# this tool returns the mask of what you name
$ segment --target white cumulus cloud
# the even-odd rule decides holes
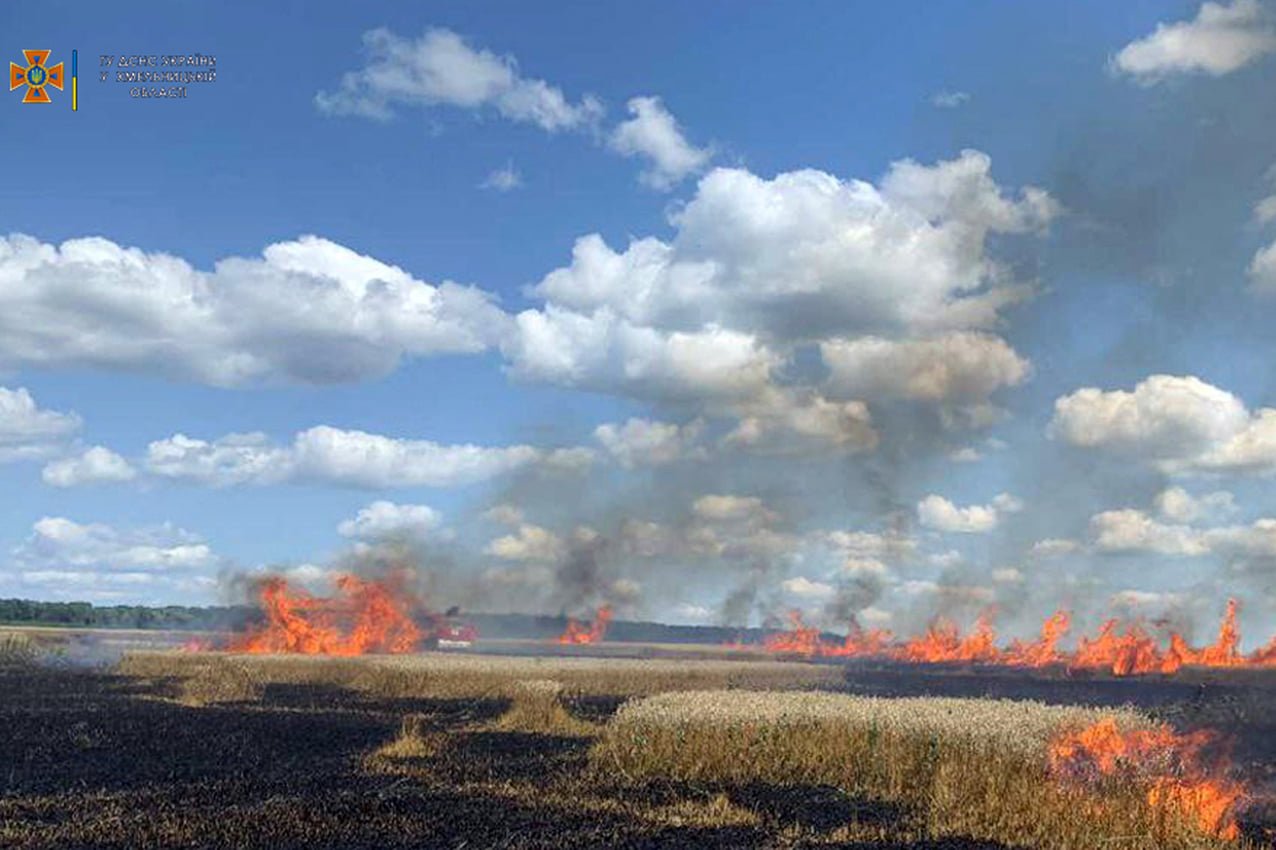
[[[62,517],[44,517],[34,524],[30,535],[12,551],[9,576],[23,593],[63,599],[141,600],[153,603],[172,601],[176,595],[195,595],[207,599],[217,581],[211,575],[223,561],[200,536],[168,524],[123,530],[103,523],[82,523]]]
[[[511,162],[500,168],[493,170],[480,184],[480,188],[489,189],[499,192],[508,192],[523,186],[523,180],[521,175]]]
[[[79,567],[110,562],[121,568],[138,569],[154,569],[193,568],[209,566],[214,560],[210,547],[193,534],[170,526],[126,532],[119,531],[105,524],[83,524],[61,517],[46,517],[34,523],[32,535],[18,552],[19,560],[30,559],[64,566]]]
[[[998,322],[1002,308],[1031,296],[1032,283],[1018,280],[989,253],[990,237],[1002,234],[1039,234],[1059,212],[1059,206],[1041,189],[1006,190],[993,180],[988,156],[968,149],[953,159],[925,165],[909,160],[895,161],[877,184],[809,170],[782,173],[768,179],[739,168],[716,168],[701,178],[693,197],[671,214],[672,238],[639,237],[618,250],[594,233],[576,240],[570,264],[546,274],[527,294],[545,303],[520,313],[501,347],[513,377],[662,402],[690,403],[701,414],[737,420],[725,444],[761,452],[869,450],[877,444],[865,391],[952,405],[952,419],[986,422],[995,417],[987,395],[1025,379],[1029,364],[998,337],[976,331]],[[789,366],[822,345],[835,379],[826,387],[795,381]],[[892,384],[882,373],[893,367],[907,368],[907,380]]]
[[[1268,558],[1276,557],[1276,518],[1261,518],[1248,525],[1234,525],[1205,528],[1174,522],[1162,522],[1134,508],[1103,512],[1091,518],[1091,529],[1098,550],[1109,552],[1149,552],[1163,555],[1191,557],[1208,555],[1245,556]]]
[[[667,331],[631,324],[607,308],[587,315],[550,306],[543,310],[527,310],[516,316],[516,332],[501,344],[510,364],[511,373],[518,378],[655,399],[739,398],[755,394],[765,388],[781,359],[752,335],[711,325],[694,331]]]
[[[566,543],[557,535],[547,529],[533,524],[525,523],[519,525],[514,534],[502,536],[491,541],[484,550],[487,554],[506,560],[552,562],[561,559],[566,551]]]
[[[704,457],[703,448],[696,445],[704,426],[700,419],[682,425],[634,417],[621,424],[603,424],[595,429],[594,436],[603,447],[622,467],[659,466],[689,457]]]
[[[48,410],[40,408],[29,391],[24,388],[10,389],[0,386],[0,461],[42,457],[54,451],[82,426],[79,415]],[[0,273],[0,291],[3,291],[3,275]],[[0,327],[5,320],[0,315]]]
[[[403,270],[314,235],[267,246],[260,258],[229,257],[219,260],[210,272],[196,269],[180,258],[124,247],[101,237],[73,239],[56,246],[22,235],[0,237],[0,367],[90,367],[157,374],[227,387],[263,380],[329,383],[360,380],[389,373],[404,357],[483,351],[498,338],[508,318],[482,290],[450,283],[435,286],[416,279]]]
[[[730,405],[728,411],[738,417],[737,424],[722,440],[723,446],[743,449],[762,454],[790,454],[835,452],[854,453],[874,449],[880,437],[874,428],[871,413],[866,403],[859,400],[843,401],[831,400],[812,390],[770,387],[753,398]]]
[[[1276,32],[1271,13],[1256,0],[1234,0],[1230,3],[1204,2],[1193,20],[1158,24],[1154,32],[1123,47],[1113,59],[1113,67],[1146,84],[1155,83],[1175,74],[1202,73],[1217,77],[1233,72],[1276,51]]]
[[[760,498],[751,496],[741,496],[726,494],[708,494],[697,498],[692,506],[693,514],[700,519],[719,522],[728,521],[749,521],[753,520],[772,521],[776,515]]]
[[[378,500],[361,509],[354,517],[340,523],[337,530],[342,536],[367,541],[408,538],[422,540],[433,536],[439,531],[442,524],[442,516],[430,506],[415,504],[399,504],[383,500]]]
[[[1151,552],[1164,555],[1185,556],[1199,556],[1209,552],[1209,547],[1201,532],[1184,525],[1163,523],[1138,510],[1132,509],[1121,509],[1101,513],[1091,518],[1091,531],[1096,547],[1103,552]]]
[[[558,453],[526,446],[488,447],[466,444],[447,445],[425,440],[404,439],[321,425],[298,433],[290,445],[275,445],[263,434],[231,435],[209,442],[180,435],[151,443],[143,466],[152,476],[213,486],[280,483],[287,481],[311,481],[343,486],[379,488],[420,486],[451,487],[483,481],[537,462],[554,463]]]
[[[615,252],[598,234],[582,237],[575,246],[572,265],[551,272],[531,291],[557,308],[587,317],[601,313],[642,327],[695,328],[711,325],[791,339],[829,330],[899,329],[989,325],[1000,307],[1024,295],[1008,283],[985,251],[989,234],[1032,232],[1044,227],[1059,211],[1045,192],[1029,187],[1014,198],[993,181],[989,156],[969,149],[956,158],[929,166],[906,160],[894,163],[879,185],[809,170],[782,173],[768,180],[741,169],[717,168],[701,179],[694,198],[672,218],[677,232],[671,243],[648,237],[633,241],[624,252]]]
[[[907,340],[891,340],[870,336],[853,339],[830,339],[820,344],[821,355],[830,372],[829,385],[839,395],[861,398],[893,398],[966,403],[981,403],[1000,388],[1017,385],[1028,376],[1031,365],[1003,340],[990,334],[973,332],[954,332],[936,337]]]
[[[1252,284],[1253,291],[1261,295],[1276,294],[1276,242],[1258,250],[1251,262],[1248,271]]]
[[[1206,532],[1206,539],[1213,550],[1221,553],[1257,557],[1267,559],[1276,558],[1276,518],[1261,518],[1247,526],[1230,526],[1211,529]]]
[[[1252,260],[1248,269],[1253,291],[1260,295],[1276,294],[1276,241],[1269,245],[1259,249]],[[1254,217],[1258,224],[1267,225],[1276,222],[1276,192],[1260,200],[1255,206]],[[1266,172],[1266,180],[1271,185],[1276,186],[1276,164]]]
[[[96,522],[84,523],[63,517],[43,517],[32,526],[31,534],[11,552],[9,571],[0,573],[0,577],[16,584],[19,592],[50,599],[147,602],[153,604],[192,600],[192,596],[211,601],[218,582],[214,575],[224,562],[200,536],[172,525],[131,528],[120,528]]]
[[[1073,554],[1081,550],[1081,546],[1077,541],[1059,538],[1048,538],[1034,542],[1030,551],[1033,556],[1039,558],[1055,558]]]
[[[918,547],[917,541],[911,537],[896,533],[881,533],[865,531],[848,531],[839,530],[816,534],[816,541],[830,547],[849,558],[866,559],[878,559],[892,562],[910,559],[915,555]]]
[[[1238,509],[1232,493],[1225,491],[1216,491],[1195,496],[1183,488],[1176,486],[1165,489],[1155,497],[1155,505],[1161,516],[1174,522],[1187,523],[1219,518],[1235,513]]]
[[[264,433],[232,434],[210,441],[188,437],[182,433],[149,443],[144,468],[153,475],[163,478],[220,487],[248,483],[275,483],[286,479],[293,469],[293,462],[288,449],[276,447]]]
[[[782,588],[789,594],[803,599],[820,600],[831,598],[835,592],[835,588],[831,585],[823,582],[814,581],[803,576],[799,576],[781,581]]]
[[[76,455],[55,460],[47,464],[42,471],[42,478],[45,483],[58,487],[71,487],[96,483],[119,482],[133,480],[137,475],[137,470],[124,458],[103,446],[93,446]]]
[[[484,481],[533,466],[543,474],[579,475],[596,461],[598,453],[589,447],[539,448],[527,445],[485,446],[470,444],[444,444],[429,440],[401,438],[323,425],[297,433],[289,443],[279,443],[262,433],[232,433],[213,439],[194,438],[181,433],[149,443],[144,456],[132,462],[101,446],[48,463],[44,471],[45,482],[65,488],[100,481],[126,481],[144,475],[153,480],[167,480],[217,488],[244,485],[275,485],[289,483],[313,483],[352,488],[459,487]]]
[[[890,571],[886,564],[874,558],[852,557],[847,558],[840,566],[840,571],[842,575],[861,578],[868,577],[884,578],[889,575]]]
[[[362,38],[368,61],[364,68],[344,74],[336,91],[317,93],[315,103],[322,112],[340,115],[357,115],[385,120],[393,116],[395,106],[449,106],[470,110],[491,109],[510,121],[531,123],[549,132],[574,129],[593,123],[601,113],[601,105],[590,95],[573,104],[560,89],[543,80],[521,76],[514,59],[470,46],[459,34],[443,28],[429,29],[418,39],[402,38],[384,27],[365,32]]]
[[[673,610],[678,620],[695,624],[709,622],[714,616],[714,612],[706,606],[693,603],[683,602],[677,604]]]
[[[660,190],[668,190],[687,177],[703,169],[713,155],[708,149],[696,148],[687,141],[675,118],[657,97],[636,97],[629,100],[627,107],[632,118],[618,125],[612,132],[608,142],[613,151],[628,157],[640,156],[648,160],[650,166],[640,174],[640,180],[649,187]]]
[[[357,431],[322,426],[309,429],[298,435],[292,447],[298,478],[371,487],[400,486],[454,486],[484,480],[538,460],[540,453],[530,446],[488,447],[472,445],[443,445],[432,441],[400,439]]]
[[[1013,496],[1003,493],[995,497],[991,504],[960,507],[944,497],[933,494],[927,496],[917,504],[918,517],[923,526],[940,531],[956,533],[986,533],[996,528],[1004,514],[1022,510],[1022,502]]]
[[[1146,461],[1169,473],[1199,472],[1269,474],[1276,470],[1276,409],[1264,408],[1251,413],[1240,399],[1230,393],[1191,376],[1153,375],[1140,383],[1131,391],[1084,388],[1057,400],[1049,433],[1077,446],[1100,449]]]
[[[796,552],[801,542],[798,538],[775,528],[782,517],[759,497],[730,494],[707,494],[696,499],[691,506],[695,522],[685,529],[682,543],[693,553],[731,559],[739,559],[759,557],[776,558],[789,556]]]

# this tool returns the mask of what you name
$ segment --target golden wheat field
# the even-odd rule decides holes
[[[174,652],[134,652],[124,656],[117,669],[129,676],[200,678],[211,683],[228,680],[258,683],[320,683],[338,685],[385,697],[433,696],[482,697],[509,696],[522,680],[554,680],[571,694],[622,697],[692,689],[723,688],[808,688],[836,685],[842,677],[839,668],[768,660],[713,661],[658,659],[463,655],[443,653],[363,657],[348,659],[317,656],[257,655]]]
[[[624,705],[610,721],[593,753],[594,762],[633,777],[659,777],[689,781],[765,782],[804,785],[832,785],[853,794],[914,805],[923,813],[927,831],[936,835],[966,835],[1041,848],[1103,847],[1124,836],[1145,836],[1150,847],[1225,846],[1208,838],[1188,813],[1148,804],[1147,789],[1135,781],[1109,781],[1100,788],[1069,788],[1048,775],[1048,748],[1061,734],[1107,721],[1122,731],[1152,730],[1157,724],[1135,710],[1053,706],[1026,701],[931,698],[880,699],[827,693],[736,692],[720,690],[657,695]]]

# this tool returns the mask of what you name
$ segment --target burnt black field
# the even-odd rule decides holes
[[[104,669],[23,665],[0,668],[0,847],[19,848],[327,847],[332,848],[665,848],[825,847],[969,849],[998,847],[984,842],[918,838],[908,812],[824,787],[709,787],[667,783],[627,783],[623,777],[589,774],[586,738],[500,731],[489,726],[507,707],[501,699],[383,699],[326,686],[272,685],[254,702],[191,707],[173,701],[175,682],[121,678]],[[990,671],[850,665],[843,687],[859,694],[988,696],[1109,705],[1134,703],[1184,728],[1213,727],[1233,738],[1236,758],[1248,780],[1264,789],[1276,781],[1276,681],[1258,674],[1185,676],[1181,679],[1116,680]],[[366,756],[395,735],[403,716],[411,713],[448,744],[443,755],[394,773],[369,769]],[[680,825],[634,816],[647,808],[701,802],[719,795],[758,816],[752,825]],[[570,704],[583,719],[604,720],[621,700],[598,697]],[[852,820],[880,837],[841,844],[827,840],[828,832]],[[1243,819],[1247,836],[1261,839],[1272,819],[1262,805],[1253,805]]]

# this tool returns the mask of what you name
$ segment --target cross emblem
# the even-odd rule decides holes
[[[51,50],[23,50],[26,67],[13,62],[9,66],[10,92],[25,85],[26,89],[22,103],[50,103],[51,99],[46,87],[50,86],[61,91],[64,84],[64,63],[60,62],[51,67],[46,66]]]

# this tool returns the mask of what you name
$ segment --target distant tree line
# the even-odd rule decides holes
[[[12,598],[0,600],[0,624],[76,627],[187,630],[236,630],[261,620],[261,611],[252,606],[171,606],[155,607],[136,605],[97,606],[87,602],[47,602]],[[609,640],[666,643],[703,643],[718,644],[740,640],[755,641],[762,639],[763,630],[712,626],[672,625],[649,622],[615,621],[605,635]],[[473,623],[484,637],[496,638],[549,639],[561,634],[566,624],[566,616],[461,612],[456,619]]]
[[[760,629],[701,625],[679,625],[619,620],[612,623],[605,634],[607,640],[627,642],[722,644],[737,641],[759,641],[766,632]],[[483,636],[491,638],[524,638],[541,639],[555,637],[563,631],[567,618],[563,615],[554,616],[511,613],[463,613],[460,618],[474,624]]]
[[[104,628],[163,629],[197,630],[233,628],[258,617],[257,611],[248,607],[211,607],[171,606],[155,607],[135,605],[96,606],[88,602],[50,602],[11,598],[0,600],[0,624],[12,624]]]

